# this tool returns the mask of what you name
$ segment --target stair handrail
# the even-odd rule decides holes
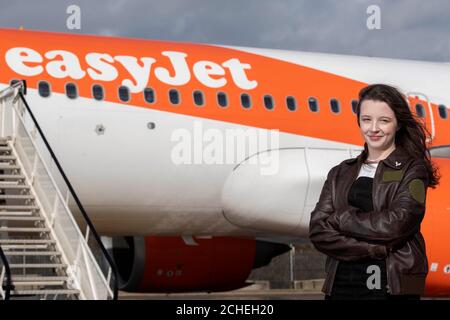
[[[103,256],[106,258],[114,276],[113,300],[118,300],[118,275],[116,267],[114,262],[110,256],[102,242],[100,237],[97,232],[92,222],[78,197],[72,185],[66,175],[47,139],[44,134],[28,104],[21,91],[18,92],[19,96],[21,100],[25,106],[31,117],[41,137],[58,169],[65,182],[81,213],[85,221],[89,228],[89,230],[93,235],[102,252]]]

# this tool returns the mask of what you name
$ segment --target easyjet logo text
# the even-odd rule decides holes
[[[204,86],[211,88],[220,88],[227,85],[227,73],[238,88],[249,91],[257,87],[257,81],[248,79],[247,71],[251,69],[251,65],[241,62],[238,58],[233,58],[220,63],[204,60],[189,65],[187,61],[188,53],[173,51],[161,51],[161,59],[166,59],[170,67],[158,66],[158,60],[152,57],[138,57],[123,55],[112,56],[106,53],[93,52],[86,54],[83,58],[87,68],[83,68],[79,57],[72,52],[64,50],[51,50],[42,54],[33,49],[25,47],[16,47],[8,50],[5,55],[6,64],[17,74],[30,77],[40,75],[45,71],[52,77],[58,79],[70,78],[78,81],[88,76],[95,81],[114,81],[118,79],[134,93],[141,91],[156,79],[165,84],[173,86],[182,86],[188,84],[194,76]],[[116,64],[121,64],[128,74],[120,75]]]

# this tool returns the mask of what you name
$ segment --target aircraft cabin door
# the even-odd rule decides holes
[[[431,143],[435,138],[436,134],[436,130],[435,125],[434,116],[431,103],[430,103],[428,98],[425,94],[417,92],[408,92],[407,97],[411,110],[413,114],[417,115],[418,119],[422,121],[432,137],[427,137],[426,143]]]

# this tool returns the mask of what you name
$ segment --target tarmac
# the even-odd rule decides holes
[[[269,289],[271,290],[249,291],[242,293],[233,293],[229,292],[225,293],[188,293],[154,294],[129,293],[119,292],[119,300],[196,300],[274,300],[323,300],[324,296],[323,293],[317,292],[303,292],[299,290],[289,289]]]
[[[290,289],[271,289],[268,281],[256,281],[248,286],[240,289],[224,292],[205,292],[183,293],[130,293],[119,291],[119,300],[216,300],[303,300],[324,300],[324,295],[320,290],[323,283],[323,279],[313,279],[315,280],[297,281],[294,284],[294,288]]]
[[[224,292],[204,292],[182,293],[130,293],[119,291],[119,300],[324,300],[324,295],[321,291],[323,279],[314,279],[312,280],[295,281],[292,289],[271,289],[268,281],[258,281],[246,287],[236,290]],[[424,297],[420,300],[450,300],[450,297],[434,298]]]

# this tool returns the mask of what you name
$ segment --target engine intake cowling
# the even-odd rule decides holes
[[[109,250],[118,268],[119,274],[119,285],[121,290],[135,292],[182,292],[205,291],[224,291],[236,289],[246,286],[246,281],[252,269],[266,265],[270,262],[273,257],[289,250],[287,245],[245,238],[222,237],[206,238],[195,238],[195,245],[186,244],[181,237],[115,237],[112,241],[112,246]]]

